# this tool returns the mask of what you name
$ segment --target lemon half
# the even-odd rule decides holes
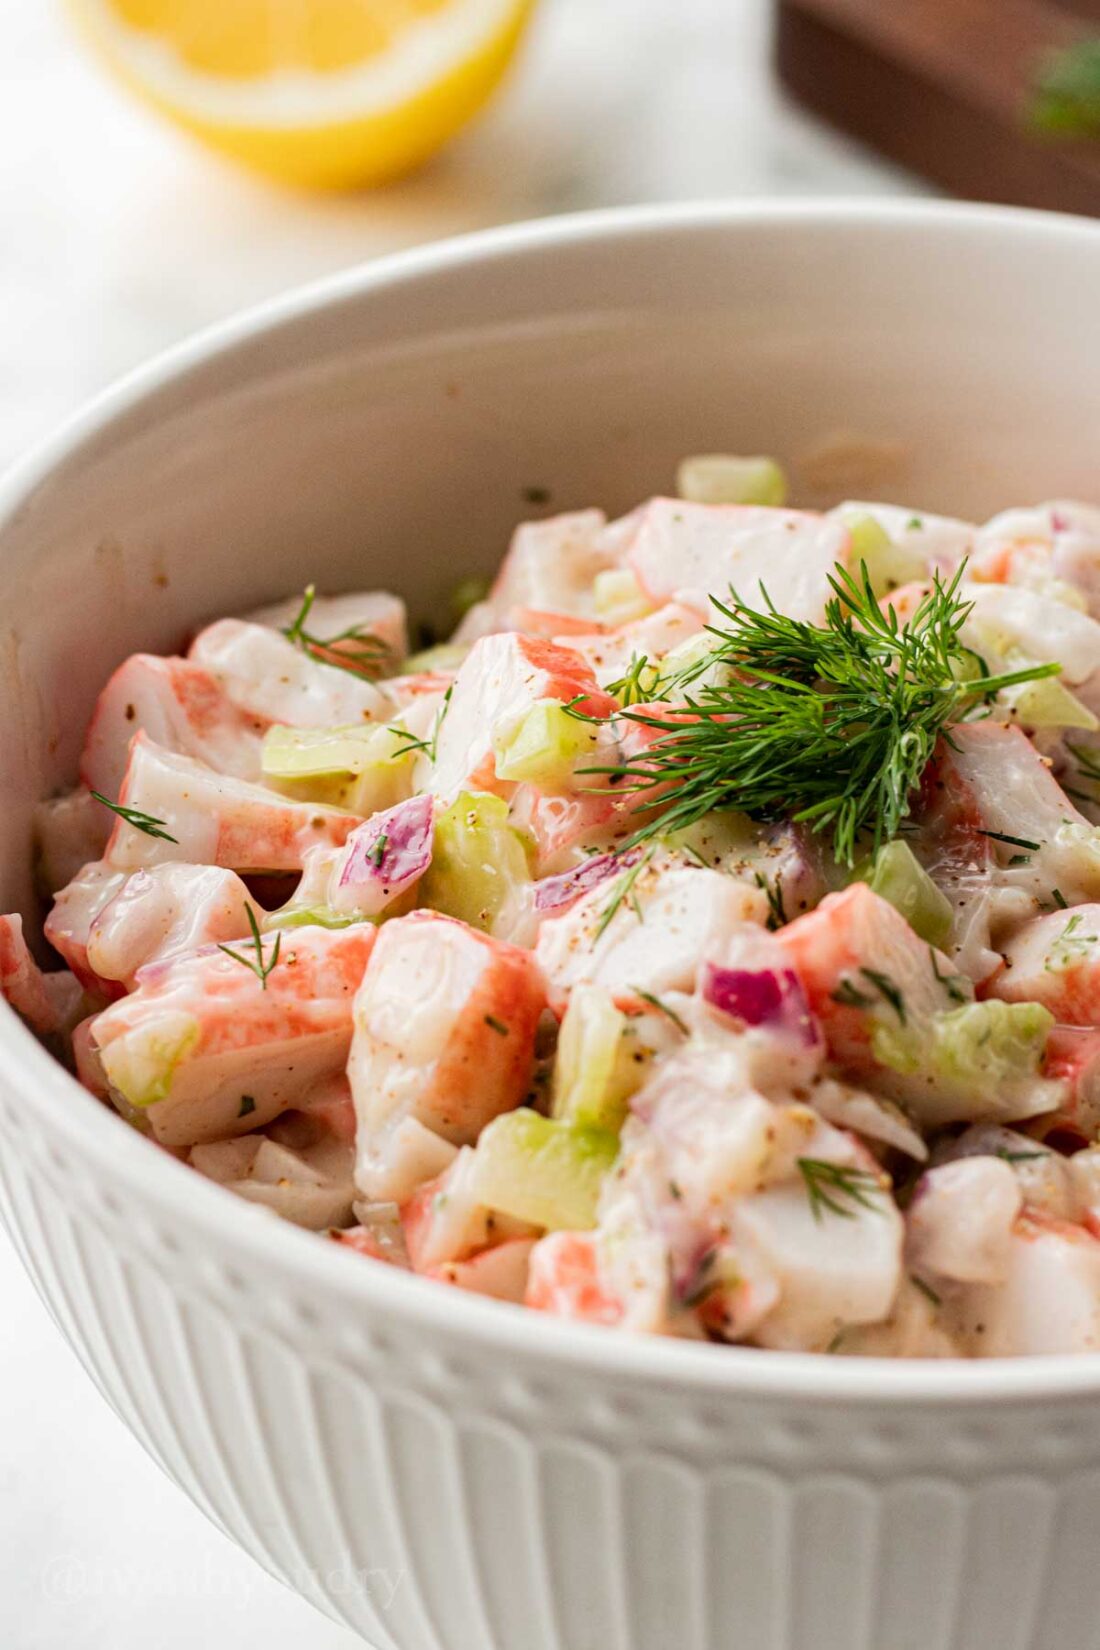
[[[82,26],[116,73],[161,111],[207,143],[284,182],[340,190],[384,181],[412,168],[438,149],[487,99],[510,61],[535,0],[70,0]]]

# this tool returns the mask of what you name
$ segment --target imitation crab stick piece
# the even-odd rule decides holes
[[[906,1216],[906,1250],[908,1263],[918,1276],[940,1282],[1000,1284],[1009,1271],[1012,1230],[1025,1201],[1017,1179],[1008,1160],[991,1154],[962,1157],[930,1169],[919,1180]]]
[[[318,660],[276,630],[234,619],[223,619],[201,631],[191,646],[190,658],[216,678],[227,698],[248,714],[299,727],[321,727],[367,721],[386,721],[393,711],[389,700],[380,688],[357,673]]]
[[[726,936],[745,920],[764,924],[768,914],[767,896],[756,886],[716,871],[658,856],[647,860],[643,849],[600,867],[606,874],[559,915],[547,917],[541,924],[535,953],[547,979],[555,1012],[563,1012],[571,992],[579,985],[602,985],[614,995],[633,1000],[639,989],[658,995],[671,990],[692,991],[701,958],[719,951]]]
[[[123,888],[131,873],[108,865],[102,861],[91,861],[57,894],[53,907],[44,922],[44,935],[87,990],[101,992],[109,999],[122,994],[122,987],[115,981],[98,976],[90,963],[87,950],[90,933],[98,916]]]
[[[1007,1002],[1033,1002],[1043,1004],[1063,1025],[1100,1027],[1100,903],[1080,905],[1071,910],[1058,910],[1024,925],[1004,949],[1005,966],[992,983],[990,991]]]
[[[48,975],[42,971],[31,954],[24,936],[21,915],[0,915],[0,995],[37,1033],[48,1034],[59,1031],[73,1019],[81,994],[80,984],[68,970]]]
[[[599,572],[613,565],[615,558],[602,544],[606,520],[602,510],[588,509],[519,525],[513,535],[509,549],[490,592],[487,605],[496,616],[508,615],[510,609],[525,608],[576,615],[592,612],[592,585]]]
[[[171,861],[202,863],[243,871],[300,871],[306,851],[319,843],[340,847],[361,818],[321,804],[290,801],[257,784],[220,775],[193,759],[164,750],[139,732],[133,743],[129,765],[118,803],[154,822],[152,831],[118,818],[104,856],[110,866],[128,870]]]
[[[701,634],[706,619],[699,610],[679,602],[667,602],[652,613],[609,630],[566,637],[564,642],[583,657],[603,685],[624,677],[633,660],[644,658],[653,663]]]
[[[759,506],[705,505],[664,498],[653,499],[639,513],[626,557],[646,594],[657,604],[674,599],[707,613],[712,595],[725,602],[731,593],[750,606],[761,607],[765,592],[780,612],[796,619],[819,621],[831,592],[829,577],[847,560],[849,533],[843,521],[810,513]]]
[[[596,791],[582,791],[571,794],[549,792],[533,784],[520,784],[514,792],[510,804],[510,817],[513,825],[527,836],[535,848],[535,869],[540,877],[569,869],[576,858],[576,849],[591,849],[606,839],[606,834],[621,825],[624,831],[633,827],[634,820],[626,821],[614,798]]]
[[[545,987],[533,955],[447,918],[425,911],[385,923],[355,1002],[355,1032],[348,1069],[359,1118],[357,1183],[366,1198],[406,1201],[421,1183],[444,1170],[459,1146],[472,1143],[489,1120],[520,1103],[527,1093],[533,1069],[535,1029],[545,1003]]]
[[[399,597],[386,591],[348,592],[337,596],[315,595],[309,603],[306,615],[309,634],[319,641],[308,644],[311,654],[318,659],[335,658],[345,669],[361,661],[366,674],[384,674],[407,654],[406,604]],[[302,611],[304,596],[300,593],[244,614],[244,621],[282,631],[291,626]]]
[[[1069,603],[1043,592],[1004,584],[967,583],[961,590],[972,610],[966,624],[966,635],[1000,654],[1058,662],[1061,667],[1059,681],[1090,698],[1087,685],[1100,668],[1100,622]]]
[[[73,880],[87,864],[101,859],[113,825],[113,816],[83,786],[40,803],[35,809],[34,824],[38,852],[36,869],[40,883],[49,893],[55,893]]]
[[[825,1034],[831,1056],[842,1070],[904,1104],[921,1125],[936,1125],[960,1119],[1005,1121],[1053,1111],[1064,1097],[1064,1087],[1041,1077],[1040,1062],[1053,1017],[1035,1002],[1014,1006],[970,1002],[971,987],[943,954],[920,939],[898,911],[864,884],[857,883],[780,930],[776,938],[798,975]]]
[[[98,978],[121,982],[127,990],[133,989],[140,970],[151,963],[211,944],[249,938],[249,910],[258,920],[264,916],[235,872],[204,865],[166,864],[133,873],[96,916],[89,929],[86,950],[88,966]]]
[[[268,719],[244,712],[230,700],[210,673],[189,660],[136,654],[115,671],[100,695],[87,732],[79,776],[88,788],[112,798],[117,795],[128,765],[131,740],[140,729],[163,748],[196,758],[221,773],[253,781],[260,777],[262,740]]]
[[[561,1317],[604,1325],[616,1325],[623,1319],[623,1304],[603,1283],[600,1278],[595,1236],[591,1233],[555,1232],[543,1237],[531,1250],[525,1300],[527,1306]]]
[[[521,1305],[525,1298],[530,1260],[535,1244],[532,1238],[514,1238],[478,1253],[463,1261],[443,1263],[427,1271],[426,1275],[470,1292]]]
[[[1100,507],[1064,499],[1035,507],[1011,509],[995,516],[978,531],[970,572],[972,577],[1044,589],[1052,582],[1075,595],[1093,616],[1100,619]]]
[[[1024,1210],[1012,1227],[1001,1279],[995,1283],[978,1283],[945,1292],[942,1318],[965,1352],[988,1357],[1059,1353],[1095,1352],[1100,1350],[1100,1240],[1080,1224]]]
[[[294,1105],[320,1081],[343,1070],[352,1037],[352,1005],[377,935],[373,926],[364,924],[337,931],[305,927],[273,940],[240,942],[228,952],[214,946],[150,965],[139,973],[135,992],[106,1009],[91,1023],[91,1041],[108,1084],[130,1106],[142,1108],[158,1141],[175,1146],[222,1139],[260,1129]]]
[[[1020,728],[985,720],[956,726],[937,754],[938,777],[949,797],[964,797],[967,813],[975,821],[972,830],[988,847],[998,867],[1011,871],[1022,889],[1053,904],[1060,897],[1071,905],[1100,897],[1100,833],[1073,804],[1051,773],[1050,767]]]
[[[1048,1078],[1062,1082],[1067,1090],[1066,1098],[1056,1111],[1046,1114],[1042,1120],[1041,1132],[1045,1138],[1054,1134],[1084,1145],[1100,1137],[1100,1029],[1057,1025],[1049,1035],[1045,1052],[1044,1073]]]
[[[152,961],[213,942],[248,936],[248,907],[261,916],[244,883],[232,872],[212,866],[172,863],[131,873],[94,861],[59,894],[45,924],[46,937],[86,986],[112,997],[133,986],[138,969]]]
[[[515,633],[498,633],[476,642],[456,675],[449,705],[439,727],[431,786],[434,793],[450,801],[463,788],[498,790],[493,745],[510,736],[539,700],[574,705],[583,713],[607,717],[618,711],[617,703],[602,690],[587,663],[569,648]]]

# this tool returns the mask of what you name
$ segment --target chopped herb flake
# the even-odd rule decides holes
[[[1041,843],[992,830],[978,829],[976,834],[999,842],[1032,851],[1038,851],[1043,847]]]
[[[266,991],[268,977],[279,962],[281,948],[282,930],[276,934],[270,958],[265,960],[264,943],[252,906],[248,904],[245,908],[251,935],[251,941],[256,957],[244,956],[227,944],[219,944],[218,949],[236,962],[250,969],[261,982],[262,989]]]
[[[165,822],[156,816],[113,802],[99,792],[93,790],[90,794],[96,800],[108,808],[126,823],[151,837],[178,844],[178,840],[164,828]]]
[[[657,996],[650,992],[636,986],[630,988],[637,997],[657,1010],[670,1020],[685,1035],[689,1035],[689,1027],[679,1014]]]
[[[869,1171],[814,1158],[798,1157],[797,1165],[808,1195],[814,1218],[820,1222],[827,1211],[844,1218],[854,1218],[853,1203],[874,1212],[881,1212],[881,1206],[876,1200],[883,1190],[878,1176]]]
[[[906,1024],[906,1012],[904,998],[900,990],[887,974],[862,966],[859,972],[878,989],[882,996],[894,1010],[901,1024]]]
[[[863,1008],[871,1008],[875,999],[857,989],[850,979],[844,978],[830,994],[831,1000],[841,1005]]]

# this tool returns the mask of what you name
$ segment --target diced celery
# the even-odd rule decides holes
[[[774,459],[764,456],[749,457],[716,454],[687,457],[680,465],[677,474],[677,491],[681,498],[704,504],[732,504],[782,506],[787,499],[787,480],[782,468]]]
[[[509,823],[507,806],[500,798],[486,794],[463,793],[440,816],[434,826],[432,863],[419,884],[419,903],[491,933],[512,893],[531,878],[522,837]]]
[[[497,777],[503,781],[532,782],[545,789],[559,790],[568,789],[578,762],[591,757],[597,742],[596,729],[568,712],[559,700],[542,700],[535,703],[519,722],[503,738],[494,733],[493,741]]]
[[[634,573],[626,568],[604,569],[595,576],[593,591],[595,611],[601,622],[611,625],[619,625],[644,617],[652,611],[652,606],[639,585]]]
[[[1100,827],[1084,823],[1070,823],[1059,826],[1054,835],[1053,845],[1067,876],[1075,880],[1088,899],[1093,900],[1100,898]]]
[[[927,578],[928,572],[924,558],[914,550],[907,549],[893,540],[875,517],[863,512],[852,512],[844,517],[850,540],[849,565],[857,574],[861,563],[865,563],[874,593],[880,597],[909,582]]]
[[[550,1230],[586,1230],[594,1226],[601,1184],[618,1153],[617,1137],[606,1132],[546,1118],[525,1107],[498,1117],[483,1130],[476,1147],[476,1195],[490,1209]]]
[[[717,866],[729,859],[751,859],[760,845],[761,829],[746,815],[734,810],[716,810],[704,815],[689,826],[663,834],[660,841],[672,851],[684,851],[693,859],[702,861],[708,866]]]
[[[167,1010],[149,1024],[133,1030],[110,1043],[102,1051],[100,1058],[108,1082],[127,1102],[136,1107],[147,1107],[167,1097],[175,1071],[197,1042],[200,1034],[199,1022],[193,1016],[182,1011]]]
[[[1020,723],[1033,729],[1052,728],[1081,729],[1091,731],[1100,730],[1100,720],[1054,676],[1001,689],[998,699],[1012,710]],[[1018,668],[1015,659],[1009,668]]]
[[[887,901],[904,917],[919,936],[933,946],[943,947],[949,938],[953,920],[953,907],[916,858],[907,844],[895,839],[883,846],[874,857],[873,861],[858,868],[853,880],[866,882],[874,892]]]
[[[706,632],[700,632],[667,653],[660,663],[659,680],[667,686],[671,679],[676,679],[688,690],[694,692],[704,687],[725,685],[733,678],[733,671],[727,663],[714,658],[714,638]]]
[[[366,817],[411,796],[416,752],[410,746],[409,736],[398,727],[373,723],[331,728],[299,728],[275,725],[265,735],[262,753],[262,771],[265,782],[296,797],[343,806]]]
[[[872,1050],[879,1063],[903,1075],[926,1074],[930,1084],[956,1097],[971,1095],[979,1103],[991,1097],[1010,1098],[1011,1093],[1040,1085],[1040,1062],[1054,1018],[1046,1008],[1034,1002],[1011,1003],[990,999],[937,1013],[919,1027],[879,1023],[872,1029]]]
[[[296,780],[358,773],[373,760],[372,749],[377,749],[377,735],[388,732],[370,723],[327,728],[297,727],[274,725],[266,731],[262,751],[262,770],[264,778]]]
[[[617,1133],[626,1117],[629,1099],[641,1083],[646,1066],[633,1058],[636,1044],[630,1035],[628,1017],[616,1008],[610,994],[600,987],[578,985],[574,990],[560,1028],[553,1082],[553,1117],[578,1125]]]
[[[328,906],[312,906],[296,908],[289,904],[265,917],[262,926],[264,932],[308,926],[317,926],[329,929],[342,929],[359,922],[373,920],[357,916],[350,916],[335,912]]]
[[[448,642],[429,647],[409,656],[404,660],[399,675],[421,674],[427,672],[457,670],[469,652],[471,644]]]
[[[1035,729],[1050,728],[1080,729],[1092,732],[1100,728],[1100,720],[1055,676],[1002,689],[997,697],[998,703],[1009,708],[1021,724]],[[1000,664],[1007,670],[1022,669],[1045,661],[1030,655],[1013,641],[1012,631],[987,620],[972,627],[981,647],[999,656]]]

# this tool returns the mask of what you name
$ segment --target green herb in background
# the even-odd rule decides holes
[[[1065,138],[1100,137],[1100,37],[1094,37],[1052,54],[1044,60],[1037,75],[1028,114],[1032,126],[1047,134]]]

